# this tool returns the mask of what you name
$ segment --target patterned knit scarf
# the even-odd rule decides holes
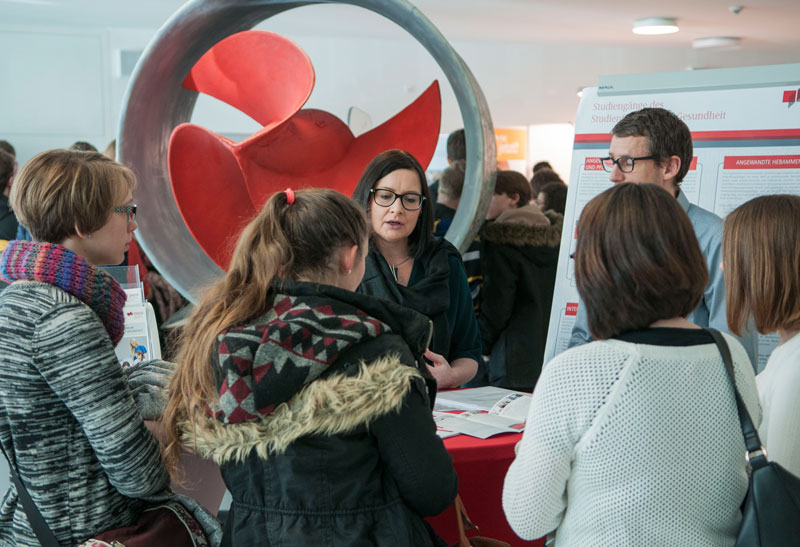
[[[74,296],[89,306],[102,321],[114,345],[117,345],[123,336],[124,326],[123,306],[127,295],[117,282],[107,273],[92,266],[82,257],[61,245],[49,243],[22,241],[15,240],[10,242],[0,257],[0,278],[9,283],[18,280],[38,281],[55,286]]]

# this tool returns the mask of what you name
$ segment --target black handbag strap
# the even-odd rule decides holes
[[[746,447],[746,458],[754,470],[767,464],[767,455],[766,451],[761,443],[757,430],[753,423],[749,413],[737,389],[730,350],[726,341],[718,330],[710,328],[703,329],[712,336],[719,350],[726,368],[727,375],[733,388],[742,432]]]
[[[27,516],[32,529],[40,543],[42,547],[61,547],[54,534],[45,521],[42,515],[31,498],[29,493],[7,455],[4,448],[0,444],[0,448],[7,460],[12,480],[17,491],[19,499]]]

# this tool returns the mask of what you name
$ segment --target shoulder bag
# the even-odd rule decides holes
[[[169,501],[153,504],[145,508],[133,525],[105,531],[82,543],[78,547],[151,547],[155,545],[170,545],[170,547],[206,547],[210,545],[199,523],[178,500]],[[17,491],[19,500],[33,530],[42,547],[60,547],[60,544],[35,504],[13,465],[3,449],[4,454],[8,461],[11,478]]]
[[[480,532],[477,526],[470,521],[463,503],[459,495],[457,495],[453,504],[455,510],[459,534],[459,541],[451,547],[510,547],[508,543],[502,541],[480,536]],[[468,536],[468,532],[475,535]]]
[[[731,355],[727,343],[721,334],[713,329],[705,329],[714,339],[722,356],[735,395],[740,424],[746,447],[745,457],[751,468],[748,489],[742,508],[742,521],[737,538],[736,547],[783,547],[796,546],[800,540],[800,479],[775,462],[767,460],[767,453],[761,443],[756,429],[736,387]]]

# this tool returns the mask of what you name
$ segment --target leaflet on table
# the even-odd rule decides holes
[[[517,418],[523,421],[527,418],[531,395],[527,393],[491,386],[438,392],[434,409],[435,411],[480,410],[511,417]]]
[[[523,431],[525,426],[524,421],[517,419],[479,411],[469,411],[458,414],[444,413],[434,411],[434,420],[437,425],[437,433],[442,439],[457,434],[463,434],[483,439],[502,433],[518,433]]]

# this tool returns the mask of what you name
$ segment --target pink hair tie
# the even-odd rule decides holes
[[[290,205],[294,203],[295,199],[295,193],[291,188],[287,188],[283,191],[286,195],[287,199],[287,204]]]

